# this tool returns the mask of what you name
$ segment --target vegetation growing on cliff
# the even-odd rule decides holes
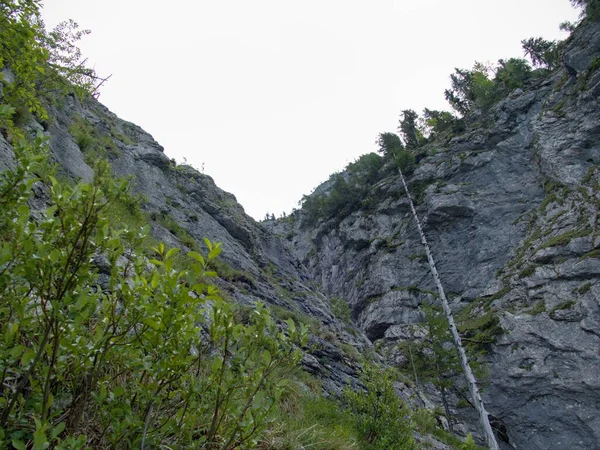
[[[69,130],[95,173],[91,184],[57,179],[47,161],[46,138],[40,134],[33,142],[15,122],[18,106],[41,120],[48,118],[43,104],[48,101],[50,80],[62,89],[88,96],[94,88],[84,78],[92,73],[81,69],[74,43],[81,35],[71,21],[54,34],[47,34],[39,20],[38,2],[3,2],[1,65],[12,78],[2,80],[0,125],[15,154],[14,165],[0,175],[0,191],[0,446],[17,448],[205,448],[295,448],[298,442],[316,449],[382,448],[380,442],[391,442],[389,436],[402,436],[402,441],[384,448],[410,448],[412,430],[405,405],[397,397],[386,407],[398,421],[394,432],[388,428],[389,416],[378,415],[365,424],[364,408],[348,395],[345,405],[304,393],[306,380],[295,372],[306,337],[306,327],[291,320],[275,321],[267,308],[258,302],[240,322],[236,320],[235,308],[222,299],[212,280],[221,246],[205,240],[205,253],[195,241],[187,255],[150,240],[136,199],[129,195],[128,182],[113,179],[106,157],[118,157],[111,138],[101,135],[85,119],[76,119]],[[352,165],[354,175],[363,182],[372,181],[381,166],[381,157],[374,154]],[[391,376],[366,382],[381,383],[390,392]],[[294,394],[299,400],[293,411],[285,405]],[[45,208],[31,208],[32,200],[43,198]],[[269,446],[270,435],[289,446]]]

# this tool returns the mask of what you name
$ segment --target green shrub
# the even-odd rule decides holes
[[[282,398],[281,405],[279,409],[280,420],[266,431],[259,444],[260,450],[294,450],[303,448],[319,450],[345,450],[358,447],[358,437],[350,416],[339,404],[336,400],[330,398],[318,397],[313,394],[302,392],[298,386],[294,391]]]
[[[86,161],[91,165],[95,162],[108,156],[114,158],[118,157],[120,153],[116,145],[110,136],[101,134],[85,119],[77,116],[69,128],[69,132],[73,137],[80,150],[86,155]]]
[[[395,378],[392,371],[388,370],[382,371],[366,366],[362,378],[366,392],[358,392],[346,389],[343,394],[343,399],[355,425],[362,444],[360,448],[367,450],[405,450],[414,449],[415,445],[411,432],[412,426],[408,409],[398,396],[393,385]]]
[[[246,324],[235,323],[231,306],[224,302],[211,282],[207,265],[219,255],[221,248],[207,241],[208,255],[190,252],[185,270],[176,269],[174,262],[179,250],[156,246],[154,259],[148,261],[140,252],[145,230],[119,230],[111,225],[105,213],[127,189],[127,183],[111,181],[107,164],[98,164],[93,184],[64,185],[53,178],[47,180],[50,200],[47,208],[36,221],[30,221],[29,200],[36,177],[31,174],[39,148],[16,148],[18,168],[3,173],[0,182],[0,267],[0,361],[3,368],[0,387],[0,446],[20,448],[143,448],[207,446],[228,449],[252,446],[275,418],[273,414],[284,389],[280,378],[300,360],[297,346],[306,341],[306,328],[288,321],[284,331],[278,327],[266,308],[258,304]],[[106,256],[110,273],[105,288],[99,288],[99,277],[93,261],[99,253]]]
[[[351,322],[351,317],[352,311],[346,299],[339,297],[333,297],[330,299],[330,303],[332,311],[336,317],[344,322],[349,323]]]
[[[526,60],[518,58],[511,58],[505,61],[500,59],[499,66],[496,72],[495,80],[499,83],[506,89],[512,90],[516,88],[523,87],[524,83],[531,77],[531,67]]]

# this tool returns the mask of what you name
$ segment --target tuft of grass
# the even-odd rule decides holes
[[[576,303],[574,300],[570,300],[561,303],[554,307],[550,312],[551,313],[555,313],[556,311],[563,310],[571,309]]]
[[[300,312],[292,310],[276,305],[270,305],[270,309],[274,317],[282,321],[284,321],[288,319],[292,319],[296,324],[304,324],[308,329],[311,334],[317,335],[321,333],[323,327],[321,323],[316,319]]]
[[[541,245],[537,250],[540,250],[551,247],[568,245],[572,239],[588,236],[593,230],[589,227],[582,228],[584,229],[570,231],[553,237]]]
[[[491,310],[483,315],[476,317],[459,315],[458,329],[469,347],[473,347],[481,351],[487,352],[489,346],[495,342],[496,338],[504,332],[500,324],[500,320]]]
[[[351,323],[351,314],[352,312],[347,300],[343,298],[339,297],[332,297],[330,300],[331,309],[334,315],[339,319],[346,323]]]
[[[527,314],[532,315],[537,315],[546,312],[546,308],[545,303],[542,299],[541,301],[537,302],[532,308],[524,312]]]
[[[531,276],[535,271],[536,267],[535,265],[530,265],[521,271],[518,276],[520,277],[518,278],[523,278]]]
[[[600,258],[600,249],[595,249],[593,250],[588,252],[583,255],[582,255],[580,259],[593,258]]]
[[[296,387],[280,402],[279,409],[281,419],[274,423],[258,444],[258,450],[291,450],[302,449],[325,450],[346,450],[359,448],[359,439],[350,414],[346,411],[334,400],[303,393],[300,387]]]
[[[577,294],[578,292],[581,296],[582,295],[590,291],[592,285],[591,282],[588,282],[582,285],[577,289]]]

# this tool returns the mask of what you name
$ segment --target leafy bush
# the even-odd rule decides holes
[[[381,157],[375,153],[369,153],[359,157],[359,159],[347,165],[346,169],[353,177],[361,179],[362,182],[367,183],[373,183],[377,181],[379,171],[382,167],[384,162],[382,157]]]
[[[89,31],[79,30],[76,23],[72,21],[63,22],[50,32],[45,30],[40,14],[40,0],[4,0],[0,5],[0,67],[7,67],[14,74],[15,82],[8,82],[2,80],[4,100],[17,109],[24,107],[42,119],[47,119],[47,114],[42,104],[42,99],[54,94],[64,94],[71,91],[80,94],[93,92],[101,80],[93,69],[85,68],[85,62],[76,44]]]
[[[359,208],[364,202],[371,185],[378,181],[381,168],[384,162],[383,158],[373,152],[362,156],[358,160],[348,165],[345,173],[331,175],[330,180],[331,186],[327,192],[319,194],[305,195],[301,201],[304,214],[302,226],[314,225],[318,220],[335,218],[339,222]]]
[[[86,120],[80,117],[76,117],[69,128],[69,132],[73,137],[80,150],[85,154],[87,163],[91,165],[100,159],[104,159],[108,156],[114,158],[118,157],[120,153],[113,139],[108,135],[102,134]]]
[[[346,323],[350,323],[352,319],[351,320],[352,311],[346,299],[339,297],[333,297],[330,299],[330,303],[332,311],[336,317]]]
[[[268,429],[259,444],[260,450],[294,450],[302,448],[320,450],[346,450],[352,448],[357,448],[358,439],[354,424],[350,416],[339,404],[335,399],[319,397],[301,391],[300,387],[282,398],[280,412],[281,420]]]
[[[0,361],[2,367],[0,395],[0,441],[2,447],[67,448],[156,448],[163,446],[187,449],[191,445],[225,449],[251,447],[272,420],[283,388],[278,381],[300,358],[296,345],[304,341],[307,331],[288,320],[285,330],[278,328],[265,307],[257,305],[247,325],[235,324],[232,308],[222,300],[209,278],[216,275],[206,268],[220,253],[220,246],[207,241],[208,255],[190,252],[187,269],[178,271],[173,263],[179,249],[168,250],[161,244],[155,248],[156,258],[149,261],[139,251],[146,231],[120,230],[112,228],[105,214],[127,188],[126,182],[115,183],[108,176],[108,164],[98,164],[93,184],[64,185],[53,178],[47,179],[50,201],[34,222],[28,205],[33,185],[42,181],[33,174],[41,149],[37,147],[20,146],[15,149],[19,163],[15,170],[3,172],[0,187]],[[101,283],[94,261],[104,254],[110,278]]]
[[[500,59],[496,68],[476,62],[472,70],[455,69],[455,73],[451,75],[451,89],[445,90],[445,97],[455,111],[464,116],[475,108],[485,111],[514,88],[519,87],[531,76],[531,69],[526,61],[522,59],[512,58],[506,61]],[[495,70],[495,78],[491,78]]]
[[[426,133],[430,139],[434,139],[441,134],[450,131],[455,133],[464,131],[464,125],[463,121],[447,111],[430,110],[426,107],[424,110],[425,135]]]
[[[530,78],[532,70],[530,66],[526,60],[517,58],[511,58],[507,60],[499,60],[499,66],[496,72],[495,81],[501,84],[506,89],[511,90],[523,86],[524,82]]]
[[[361,448],[368,450],[405,450],[414,449],[415,445],[411,432],[412,426],[408,409],[398,396],[393,386],[394,380],[393,372],[389,370],[381,372],[366,365],[362,378],[366,391],[358,392],[346,389],[343,394],[343,399],[351,415],[362,442]]]

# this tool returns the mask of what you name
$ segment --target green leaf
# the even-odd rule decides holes
[[[34,441],[33,446],[33,450],[41,450],[47,448],[49,444],[46,437],[45,430],[47,426],[44,422],[44,425],[39,419],[35,418],[34,421],[36,426],[36,430],[33,434]]]
[[[33,350],[29,350],[31,351],[27,351],[22,357],[21,360],[21,364],[26,367],[34,360],[36,356],[36,352],[33,351]]]
[[[58,249],[53,249],[49,255],[49,258],[52,263],[55,263],[60,259],[61,255],[61,251]]]
[[[166,254],[165,259],[167,260],[171,258],[173,256],[180,252],[180,249],[175,247],[176,248],[171,248]]]
[[[12,442],[13,447],[17,450],[27,450],[26,447],[25,443],[23,443],[23,441],[15,439],[13,439]]]
[[[102,401],[107,399],[108,393],[106,386],[103,383],[100,387],[99,399]]]
[[[210,251],[208,255],[208,259],[211,260],[219,256],[222,250],[219,243],[217,246],[213,247]]]
[[[123,387],[116,385],[113,390],[115,397],[117,397],[121,396],[125,394],[125,390]]]
[[[16,334],[19,329],[19,322],[10,322],[8,326],[6,332],[5,338],[7,343],[12,341],[12,340]]]
[[[287,325],[288,325],[288,329],[291,334],[293,334],[296,330],[295,322],[290,318],[289,317],[286,321]]]
[[[204,266],[205,265],[205,261],[203,257],[199,253],[194,251],[190,251],[187,255],[192,258],[199,262]]]
[[[272,356],[269,350],[265,350],[262,354],[262,359],[266,366],[268,366],[271,364],[272,360]]]
[[[149,326],[155,330],[159,330],[161,328],[162,324],[159,320],[155,320],[151,318],[144,318],[143,321],[143,323]]]
[[[218,357],[216,357],[211,366],[212,371],[213,373],[217,373],[221,368],[223,362],[222,358]]]
[[[3,104],[4,105],[0,105],[0,118],[4,119],[9,118],[15,113],[16,109],[13,107],[9,105]]]
[[[154,289],[156,289],[159,283],[159,274],[156,272],[155,271],[152,275],[150,282],[151,287]]]
[[[253,409],[257,410],[261,408],[263,404],[265,397],[265,392],[263,391],[259,391],[254,397],[252,400],[252,405]]]
[[[60,423],[52,429],[51,437],[53,441],[54,440],[63,432],[66,426],[66,422],[62,422]]]

